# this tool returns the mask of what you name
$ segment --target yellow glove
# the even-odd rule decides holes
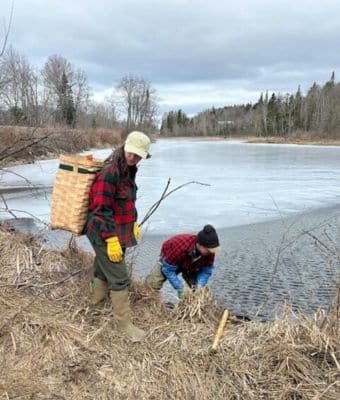
[[[117,263],[121,261],[123,257],[123,252],[117,236],[114,236],[107,239],[106,238],[107,248],[107,253],[108,257],[112,262],[116,262]]]
[[[134,222],[133,229],[133,233],[137,241],[139,241],[141,235],[140,234],[140,230],[137,222]]]

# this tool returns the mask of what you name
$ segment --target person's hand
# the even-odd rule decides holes
[[[107,254],[110,261],[117,263],[121,261],[123,257],[123,252],[117,236],[114,236],[107,239],[106,238],[107,248]]]
[[[178,288],[177,291],[179,299],[182,299],[189,296],[190,295],[192,291],[188,288],[185,288],[182,286]]]
[[[136,240],[139,241],[140,237],[141,236],[139,227],[137,222],[134,222],[133,229],[133,233],[134,235]]]
[[[184,288],[185,287],[181,286],[177,289],[177,292],[179,299],[182,299],[184,295]]]

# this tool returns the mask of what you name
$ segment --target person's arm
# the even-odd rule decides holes
[[[114,197],[116,190],[117,178],[116,174],[112,174],[108,172],[104,174],[101,174],[91,188],[91,207],[90,211],[93,215],[93,223],[100,226],[101,238],[104,240],[116,236],[116,229],[114,219],[113,217],[114,213],[113,209]]]
[[[176,275],[177,267],[178,266],[169,264],[163,259],[161,268],[162,272],[172,286],[178,293],[183,292],[184,285],[183,284],[182,280]]]
[[[198,272],[197,277],[197,287],[204,287],[206,286],[208,281],[212,274],[214,268],[213,264],[212,266],[207,266],[203,268]]]

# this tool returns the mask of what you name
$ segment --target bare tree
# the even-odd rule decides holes
[[[73,90],[74,98],[74,104],[76,116],[76,124],[81,123],[86,116],[89,106],[90,90],[85,72],[79,69],[73,74],[73,82],[70,84]]]
[[[155,89],[152,87],[150,82],[141,77],[130,75],[126,75],[118,83],[117,88],[119,100],[119,104],[121,107],[126,118],[126,129],[129,130],[137,128],[148,128],[153,127],[157,109],[157,98]]]
[[[14,0],[13,0],[11,4],[11,9],[8,23],[6,25],[6,21],[4,19],[3,24],[3,29],[4,33],[2,41],[2,44],[0,41],[0,58],[4,55],[6,48],[10,31],[11,27],[14,9]]]
[[[118,126],[118,122],[116,114],[115,104],[112,98],[107,97],[104,102],[90,102],[88,110],[88,114],[91,118],[89,125],[93,128],[114,128]]]
[[[73,122],[76,123],[77,119],[81,114],[81,112],[86,112],[88,106],[89,96],[89,88],[86,75],[83,71],[79,69],[76,71],[70,62],[65,58],[59,55],[53,55],[48,58],[41,72],[44,90],[43,91],[43,103],[45,108],[49,110],[54,110],[56,115],[58,107],[65,105],[65,99],[67,104],[71,104],[74,109],[75,117]]]
[[[63,57],[58,55],[54,55],[49,57],[44,66],[41,72],[42,78],[43,92],[43,96],[44,114],[48,115],[50,111],[54,110],[55,113],[58,105],[58,103],[62,103],[63,91],[63,75],[69,82],[72,78],[72,68],[70,62]]]
[[[3,75],[3,66],[2,59],[6,49],[7,44],[11,26],[13,14],[14,6],[14,1],[12,1],[10,15],[8,24],[6,24],[5,18],[3,21],[3,37],[0,36],[0,89],[1,89],[6,81]]]
[[[1,67],[2,83],[0,86],[0,103],[7,111],[7,123],[35,125],[37,122],[38,98],[37,84],[37,78],[32,68],[24,56],[20,56],[11,46],[5,53],[1,61]]]

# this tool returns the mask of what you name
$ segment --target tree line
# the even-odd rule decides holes
[[[65,126],[73,128],[111,128],[124,127],[129,130],[134,129],[155,129],[155,122],[157,110],[157,97],[156,92],[151,83],[142,77],[131,75],[126,75],[120,79],[112,90],[112,94],[101,102],[97,102],[92,99],[90,86],[85,72],[60,55],[49,56],[43,66],[39,68],[32,66],[25,57],[17,52],[13,47],[9,47],[0,54],[0,125],[45,126]]]
[[[193,136],[197,135],[204,136],[214,135],[227,136],[231,135],[274,136],[285,137],[302,135],[307,133],[311,136],[315,136],[331,138],[340,138],[340,83],[335,83],[335,75],[333,71],[329,80],[322,86],[314,83],[304,95],[299,86],[295,94],[263,93],[255,104],[248,104],[229,106],[218,108],[212,108],[199,113],[190,119],[182,110],[171,111],[163,115],[161,129],[161,135],[170,136]]]

